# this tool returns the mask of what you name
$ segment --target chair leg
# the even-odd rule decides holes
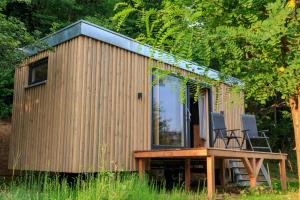
[[[241,148],[239,149],[243,150],[243,145],[245,144],[245,140],[246,140],[245,134],[244,133],[242,140]]]
[[[249,140],[248,140],[252,151],[254,151],[254,150],[250,137]]]
[[[218,134],[216,134],[214,139],[212,147],[213,145],[213,148],[215,144],[218,137]]]
[[[269,152],[272,152],[268,139],[266,137],[265,133],[263,131],[262,133],[265,138],[266,143],[268,148],[269,148]]]
[[[222,134],[218,133],[217,132],[215,138],[213,142],[213,148],[216,142],[217,138],[221,138],[223,140],[226,150],[228,146],[226,143],[225,139]]]
[[[227,140],[227,144],[226,141],[222,134],[221,133],[221,137],[224,143],[226,150],[228,147],[228,146],[230,139]]]
[[[265,139],[270,152],[272,152],[272,150],[269,143],[268,139],[267,138]]]
[[[238,139],[239,138],[235,138],[235,139],[237,142],[239,148],[241,149],[241,145]]]
[[[239,148],[241,149],[241,145],[238,139],[239,138],[233,138],[235,139],[237,143]],[[231,132],[230,137],[232,136],[236,136],[234,132]],[[227,144],[228,145],[229,145],[230,139],[228,139]]]

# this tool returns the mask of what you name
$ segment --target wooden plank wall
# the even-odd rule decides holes
[[[71,161],[74,155],[72,150],[75,149],[74,140],[77,134],[74,130],[75,105],[71,103],[76,98],[75,89],[76,78],[75,69],[80,67],[76,64],[76,59],[78,52],[79,39],[75,39],[55,47],[53,51],[41,53],[28,59],[23,65],[16,69],[15,76],[15,87],[12,126],[12,137],[10,145],[10,152],[9,167],[13,169],[51,171],[58,171],[67,172],[72,171],[73,167]],[[28,78],[28,64],[48,56],[48,79],[46,84],[26,89]]]
[[[76,144],[79,157],[74,160],[75,171],[96,171],[100,168],[112,170],[131,170],[135,168],[135,162],[133,156],[133,150],[150,149],[150,99],[149,93],[151,85],[150,82],[150,75],[147,71],[148,59],[146,58],[111,45],[85,37],[80,37],[78,62],[79,66],[84,66],[77,70],[78,73],[83,75],[78,81],[77,89],[80,97],[75,103],[78,110],[77,118],[75,122],[80,133],[80,138],[74,140],[80,143]],[[143,94],[142,101],[137,98],[138,91]]]
[[[16,75],[13,117],[13,139],[11,143],[10,160],[10,168],[19,169],[68,172],[82,172],[97,171],[101,168],[113,170],[129,170],[134,168],[133,150],[150,149],[150,103],[149,92],[151,86],[147,69],[147,58],[129,52],[108,44],[82,36],[55,47],[53,52],[45,52],[31,58],[16,70]],[[48,80],[45,85],[24,89],[27,84],[28,70],[28,63],[42,58],[49,55]],[[143,92],[143,100],[137,99],[137,92]]]
[[[217,88],[215,86],[213,89],[213,108],[214,112],[219,112],[224,111],[225,123],[228,130],[231,129],[242,129],[241,120],[241,114],[244,114],[244,97],[243,93],[232,90],[228,85],[222,84]],[[222,148],[224,148],[224,142],[219,139],[218,139],[215,145],[215,147]],[[242,132],[241,131],[237,131],[235,132],[237,136],[242,136]],[[237,146],[236,142],[232,142],[231,146]],[[240,145],[241,143],[241,138],[240,140]]]
[[[151,76],[148,70],[150,59],[105,43],[84,36],[80,36],[55,47],[53,51],[44,52],[30,58],[23,65],[16,69],[15,78],[15,89],[13,114],[12,139],[10,145],[10,154],[9,167],[14,169],[48,171],[71,172],[94,172],[102,169],[109,170],[136,170],[133,154],[133,150],[151,150]],[[47,56],[49,57],[48,79],[46,84],[26,89],[28,78],[28,64]],[[238,106],[231,108],[225,103],[220,103],[220,110],[224,110],[228,121],[234,127],[238,126],[237,115],[243,108]],[[231,96],[222,96],[223,100],[230,101]],[[137,97],[138,92],[143,94],[141,101]],[[230,116],[235,116],[231,120]]]

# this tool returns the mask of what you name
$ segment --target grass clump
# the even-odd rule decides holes
[[[177,188],[170,191],[166,191],[163,186],[159,187],[155,184],[149,184],[145,177],[143,181],[139,179],[137,175],[133,174],[116,174],[107,172],[105,173],[100,173],[96,175],[83,175],[75,177],[64,177],[47,173],[33,174],[21,176],[14,180],[9,182],[2,181],[0,188],[0,199],[11,199],[15,200],[28,199],[36,199],[40,200],[47,199],[63,199],[92,200],[96,199],[111,200],[141,200],[139,199],[148,200],[157,200],[164,199],[168,200],[193,199],[206,199],[206,194],[202,193],[186,193],[183,188]]]
[[[47,173],[28,173],[17,177],[12,180],[0,180],[0,200],[4,199],[19,200],[27,199],[40,200],[64,199],[75,200],[93,200],[97,199],[106,200],[181,200],[208,199],[205,188],[196,192],[185,192],[184,187],[175,187],[171,190],[166,190],[164,185],[159,185],[154,182],[150,183],[145,176],[141,181],[136,174],[124,173],[120,173],[102,172],[97,174],[82,174],[78,176],[72,175],[59,175]],[[296,181],[288,183],[288,192],[281,192],[279,180],[273,180],[273,189],[260,186],[253,189],[246,188],[240,191],[240,194],[230,193],[217,194],[215,199],[235,199],[248,200],[252,199],[261,200],[297,199],[299,185]]]

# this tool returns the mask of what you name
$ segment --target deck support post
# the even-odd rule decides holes
[[[252,169],[252,173],[250,175],[249,173],[250,183],[250,187],[253,188],[256,186],[256,181],[255,170],[256,172],[255,159],[253,158],[249,158],[249,161]]]
[[[243,163],[246,169],[250,179],[250,187],[253,188],[256,186],[256,180],[258,175],[264,159],[262,158],[249,158],[243,157],[245,158],[242,158]]]
[[[190,165],[190,159],[185,159],[185,187],[186,191],[190,191],[191,174]]]
[[[287,186],[286,185],[286,170],[285,163],[285,159],[281,159],[279,163],[279,170],[280,174],[281,186],[282,191],[286,191]]]
[[[256,187],[256,179],[259,173],[264,160],[264,159],[271,160],[280,160],[280,174],[281,180],[282,190],[286,190],[286,178],[285,161],[287,157],[287,154],[280,153],[264,152],[260,152],[241,150],[239,151],[227,149],[209,148],[194,148],[192,149],[177,149],[173,150],[169,149],[161,150],[155,150],[135,151],[134,156],[137,162],[137,167],[139,175],[142,179],[144,177],[146,162],[147,160],[156,158],[175,159],[185,159],[186,189],[189,189],[190,183],[191,172],[190,171],[190,159],[197,158],[206,158],[207,164],[206,163],[207,177],[207,185],[208,199],[213,199],[215,195],[215,158],[220,159],[241,159],[248,173],[251,180],[251,187]],[[224,173],[224,167],[222,167],[222,173]]]
[[[145,159],[139,158],[138,160],[137,158],[138,172],[139,176],[141,180],[143,180],[145,172],[145,167],[146,167],[145,163]]]
[[[225,164],[225,159],[221,158],[220,161],[220,165],[221,163],[220,168],[220,183],[223,189],[226,187],[226,182],[225,169],[226,171]]]
[[[209,156],[206,158],[207,162],[207,185],[208,199],[212,200],[215,194],[215,157],[213,156]]]

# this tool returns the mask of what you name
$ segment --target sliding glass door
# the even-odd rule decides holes
[[[180,93],[182,84],[181,83],[181,79],[173,76],[168,75],[159,79],[153,87],[153,99],[152,103],[153,123],[153,147],[185,147],[186,141],[186,129],[185,110],[185,104],[180,101]]]
[[[196,102],[194,97],[197,91],[197,82],[189,81],[187,85],[182,85],[182,79],[170,75],[162,76],[159,80],[154,79],[156,82],[152,89],[152,145],[154,148],[191,147],[209,147],[209,102],[208,89],[201,89],[201,91]],[[180,101],[181,95],[184,95],[185,102]]]

